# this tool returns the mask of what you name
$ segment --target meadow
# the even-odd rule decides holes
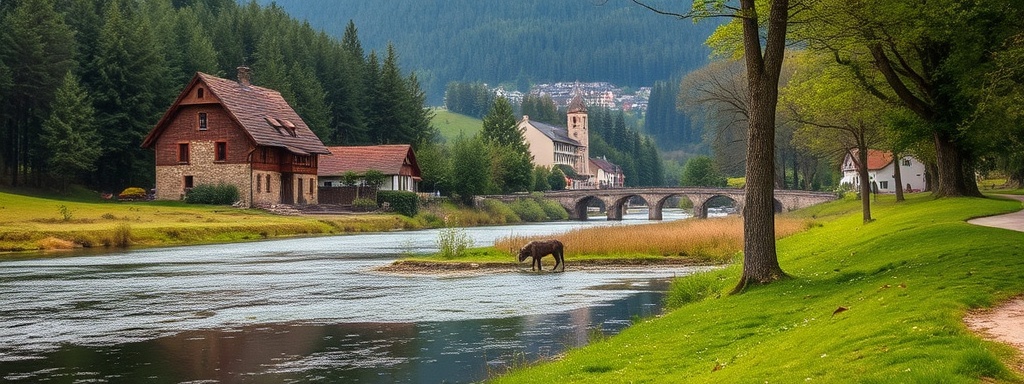
[[[431,110],[435,113],[430,125],[437,128],[441,136],[447,141],[451,141],[462,135],[468,138],[472,137],[482,130],[482,120],[468,116],[448,111],[447,109],[441,108],[435,108]]]
[[[141,246],[159,246],[248,241],[272,238],[358,232],[370,232],[417,227],[417,222],[398,215],[355,215],[307,217],[274,215],[260,210],[217,206],[190,205],[179,202],[154,201],[148,202],[85,201],[81,199],[57,199],[0,192],[0,252],[10,252],[43,250],[47,251],[86,248]]]
[[[1024,382],[1023,376],[1009,368],[1021,360],[1011,347],[985,340],[968,330],[962,320],[968,311],[986,308],[1024,292],[1024,233],[967,225],[966,219],[1020,210],[1020,202],[995,199],[967,198],[934,199],[927,194],[911,194],[906,202],[897,203],[892,196],[881,196],[873,206],[874,222],[862,224],[857,200],[846,199],[786,215],[814,221],[815,225],[777,241],[780,264],[791,276],[786,280],[729,295],[740,274],[739,261],[726,268],[677,279],[667,297],[669,308],[663,316],[641,320],[617,336],[597,341],[543,363],[521,368],[492,380],[498,383],[600,382],[605,383],[809,382],[930,383]]]

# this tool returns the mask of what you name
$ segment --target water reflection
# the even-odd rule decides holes
[[[512,364],[556,355],[566,347],[584,344],[595,330],[617,333],[634,317],[658,312],[663,280],[695,270],[691,268],[649,270],[573,271],[557,274],[507,273],[459,278],[405,277],[372,273],[372,268],[389,263],[400,253],[431,252],[437,231],[417,231],[140,250],[85,257],[0,260],[0,381],[35,382],[141,382],[463,382],[479,380]],[[488,245],[502,236],[558,233],[582,226],[627,225],[644,220],[618,222],[586,221],[466,229],[477,245]]]
[[[151,340],[107,346],[66,345],[42,358],[15,362],[0,362],[3,380],[31,382],[46,380],[58,382],[110,381],[121,382],[208,382],[231,383],[348,382],[371,383],[450,383],[479,381],[515,365],[552,357],[568,348],[586,344],[591,337],[606,333],[615,333],[626,327],[632,318],[654,315],[659,311],[662,293],[642,292],[614,302],[560,313],[502,318],[436,322],[311,324],[295,323],[262,324],[219,330],[195,330]]]

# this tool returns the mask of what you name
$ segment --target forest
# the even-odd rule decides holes
[[[145,187],[153,185],[153,153],[140,147],[141,140],[197,71],[233,79],[237,66],[251,66],[253,84],[280,91],[326,145],[408,143],[418,146],[435,138],[417,76],[400,71],[397,50],[389,44],[380,51],[364,51],[354,24],[348,23],[341,38],[331,36],[289,16],[282,8],[250,2],[241,5],[231,0],[196,0],[152,1],[128,0],[18,0],[0,2],[0,115],[0,185],[66,188],[73,183],[115,193],[128,186]]]
[[[385,47],[390,41],[401,53],[400,67],[417,73],[430,105],[441,105],[446,86],[453,81],[511,85],[525,92],[530,84],[561,81],[605,81],[628,87],[650,86],[656,82],[678,77],[705,64],[710,52],[704,42],[718,24],[715,19],[695,23],[654,14],[628,1],[558,0],[481,1],[466,0],[369,1],[357,0],[259,0],[266,5],[273,2],[297,18],[302,19],[334,36],[343,36],[345,22],[352,19],[360,28],[361,35],[368,47]]]

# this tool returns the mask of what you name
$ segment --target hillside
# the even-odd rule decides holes
[[[400,62],[404,70],[416,71],[431,105],[441,105],[445,85],[452,81],[477,81],[514,84],[523,91],[528,84],[561,81],[606,81],[627,87],[650,86],[657,80],[666,80],[704,65],[709,52],[703,43],[717,23],[711,20],[695,23],[657,15],[628,1],[530,0],[508,1],[441,0],[392,1],[337,0],[259,0],[264,4],[275,3],[294,17],[307,20],[312,26],[340,38],[348,21],[353,19],[366,50],[381,52],[390,40],[401,54]],[[679,7],[679,2],[652,1],[667,7]]]
[[[431,121],[431,126],[435,127],[443,139],[450,142],[456,138],[461,134],[467,137],[472,137],[482,130],[483,120],[452,112],[442,108],[436,108],[432,110],[434,115]]]

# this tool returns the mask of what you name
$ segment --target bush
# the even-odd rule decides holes
[[[545,221],[548,217],[546,213],[536,201],[532,199],[519,199],[509,204],[509,206],[523,221],[532,222],[536,222]]]
[[[521,218],[509,206],[498,200],[484,199],[482,202],[482,209],[488,214],[496,218],[496,222],[500,224],[522,222]]]
[[[375,200],[366,198],[359,198],[353,200],[352,205],[352,209],[356,211],[365,212],[376,210],[378,208],[378,204]]]
[[[208,185],[210,184],[199,185],[193,188],[186,193],[185,200],[187,203],[196,204],[230,205],[239,200],[239,193],[236,186],[228,184],[221,183],[216,185]]]
[[[383,207],[386,202],[390,209],[405,216],[414,217],[418,214],[418,197],[415,193],[406,191],[377,191],[377,204]]]
[[[568,219],[568,212],[557,202],[552,200],[542,199],[538,199],[537,201],[539,205],[544,212],[549,220],[564,220]]]
[[[147,195],[146,191],[144,189],[137,187],[130,187],[123,190],[118,196],[119,200],[142,200],[146,199]]]

